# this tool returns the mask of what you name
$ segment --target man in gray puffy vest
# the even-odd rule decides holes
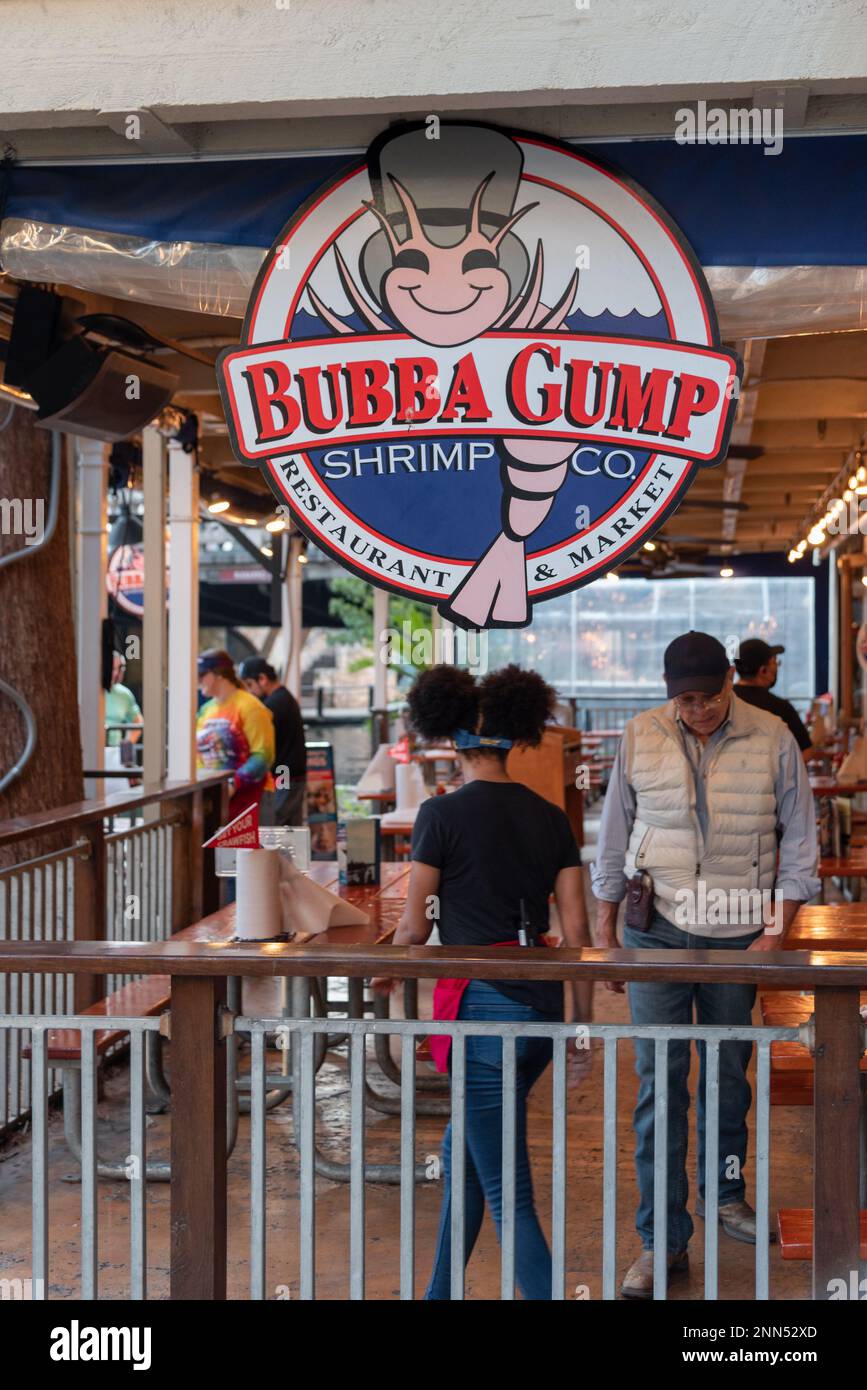
[[[723,645],[707,633],[689,632],[669,644],[663,660],[668,703],[640,714],[626,725],[604,804],[592,881],[599,908],[594,939],[599,946],[616,947],[618,905],[630,889],[623,945],[631,949],[778,950],[799,906],[818,892],[815,814],[803,760],[790,731],[777,717],[733,697],[733,673]],[[756,1215],[744,1198],[751,1043],[730,1041],[719,1046],[718,1221],[733,1239],[756,1243]],[[628,993],[633,1024],[691,1024],[724,1025],[750,1025],[756,990],[744,984],[630,983]],[[687,1206],[687,1182],[689,1041],[668,1043],[667,1232],[668,1279],[688,1273],[687,1246],[694,1228]],[[636,1225],[644,1250],[624,1277],[620,1292],[627,1298],[650,1298],[653,1294],[655,1043],[641,1038],[635,1042],[639,1092],[634,1118],[639,1202]],[[697,1215],[704,1215],[705,1151],[705,1048],[701,1045],[697,1103],[698,1151]]]

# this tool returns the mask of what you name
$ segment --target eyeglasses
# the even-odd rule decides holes
[[[674,696],[675,703],[681,712],[698,714],[719,708],[728,697],[728,691],[724,689],[718,696],[709,698],[698,696]]]

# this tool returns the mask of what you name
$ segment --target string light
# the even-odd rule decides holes
[[[207,510],[214,515],[228,511],[230,507],[229,501],[221,499],[209,504]]]
[[[266,523],[265,528],[270,534],[277,534],[283,531],[286,526],[285,520],[279,517],[272,519]]]
[[[729,579],[733,577],[734,572],[730,567],[725,567],[719,570],[719,574],[722,579]]]

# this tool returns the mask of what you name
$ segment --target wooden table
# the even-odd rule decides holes
[[[867,904],[863,903],[805,906],[800,909],[783,943],[784,949],[822,951],[867,951]]]
[[[832,776],[830,777],[818,777],[810,780],[811,789],[814,795],[819,797],[852,796],[863,793],[867,793],[867,781],[841,781]]]
[[[382,864],[380,884],[360,887],[339,886],[337,861],[313,861],[309,873],[310,878],[370,915],[370,923],[363,926],[334,927],[318,935],[319,942],[343,946],[350,944],[376,945],[382,935],[396,926],[402,913],[408,887],[410,864]],[[235,938],[236,904],[232,903],[173,935],[172,939],[199,942],[228,942]],[[301,933],[295,938],[299,944],[311,940],[310,934]]]
[[[403,913],[410,875],[410,864],[382,864],[381,884],[361,887],[339,885],[337,861],[313,861],[308,876],[369,915],[368,924],[334,927],[314,936],[299,932],[287,946],[302,945],[315,939],[317,946],[333,947],[336,961],[354,947],[367,949],[389,941]],[[230,904],[173,936],[173,940],[227,944],[235,939],[236,905]],[[416,1076],[417,1090],[438,1093],[416,1098],[416,1113],[447,1115],[450,1105],[444,1093],[448,1086],[441,1077]],[[292,979],[292,988],[280,1013],[287,1019],[309,1017],[312,980],[299,976]],[[351,1165],[330,1159],[316,1147],[314,1153],[314,1171],[332,1181],[351,1182]],[[391,1057],[386,1036],[380,1033],[375,1040],[376,1059],[381,1069],[391,1082],[400,1084],[400,1076]],[[337,1005],[351,1017],[360,1017],[364,1007],[362,979],[348,979],[348,1000]],[[400,1183],[401,1177],[399,1164],[375,1163],[366,1165],[366,1181]],[[365,1081],[366,1103],[389,1114],[401,1103],[379,1093]],[[406,981],[405,999],[407,1016],[417,1016],[417,980]],[[286,1076],[284,1098],[294,1096],[295,1064],[293,1059],[293,1071]],[[387,1017],[389,996],[384,995],[378,1005]],[[418,1181],[426,1180],[423,1166],[415,1172]],[[327,982],[323,992],[325,1011],[328,1013]],[[326,1041],[322,1038],[321,1057],[325,1055]],[[339,1035],[339,1020],[334,1025]]]
[[[801,907],[783,944],[785,950],[807,950],[815,952],[867,952],[867,903]],[[771,1096],[775,1104],[812,1105],[815,1067],[814,1059],[803,1045],[797,1042],[776,1042],[771,1044]],[[784,1259],[812,1259],[813,1213],[808,1209],[781,1209],[778,1217],[781,1254]],[[761,996],[762,1022],[767,1025],[793,1026],[807,1021],[813,1012],[815,999],[810,993],[794,997],[771,992]],[[861,1110],[862,1144],[861,1203],[867,1202],[867,1057],[861,1057]],[[862,1210],[861,1258],[867,1258],[867,1212]],[[861,1005],[867,1004],[867,994],[861,993]]]

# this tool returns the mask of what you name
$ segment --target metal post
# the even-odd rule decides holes
[[[166,458],[165,441],[156,429],[149,427],[142,432],[143,464],[144,533],[143,652],[142,702],[145,727],[143,765],[144,783],[155,783],[163,780],[165,769],[166,719],[166,563],[165,540],[165,490]]]
[[[172,601],[169,608],[168,627],[168,778],[183,781],[194,779],[196,772],[195,720],[196,702],[196,657],[198,648],[199,598],[199,486],[194,457],[178,446],[170,446],[169,451],[170,497],[169,508]]]
[[[305,539],[295,532],[286,539],[286,576],[283,592],[282,623],[286,644],[285,682],[288,689],[300,702],[301,688],[301,654],[303,643],[302,579],[304,566],[298,562]]]
[[[77,482],[78,515],[77,520],[77,651],[78,685],[83,762],[85,768],[97,770],[104,767],[105,730],[104,695],[101,680],[102,658],[102,621],[107,616],[108,596],[106,585],[107,558],[106,503],[108,471],[104,443],[86,438],[75,438],[73,444]],[[101,784],[95,779],[86,779],[85,795],[89,798],[101,795]]]
[[[375,753],[380,743],[388,741],[388,664],[382,659],[386,653],[386,635],[389,623],[389,591],[374,586],[373,591],[373,638],[374,660],[374,687],[372,717],[372,752]]]

